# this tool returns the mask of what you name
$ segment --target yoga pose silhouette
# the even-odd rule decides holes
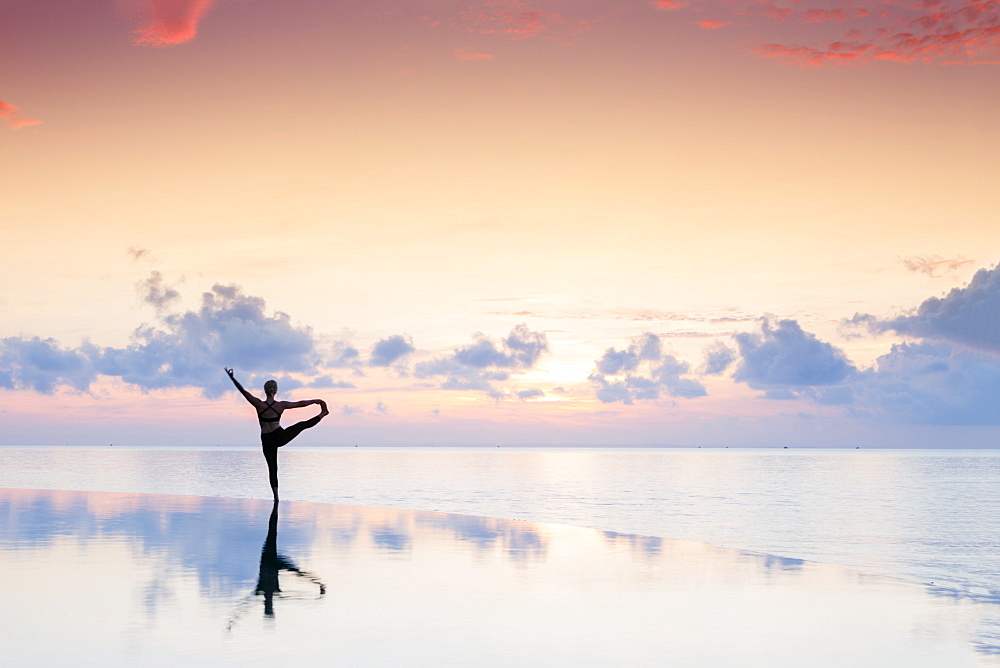
[[[247,392],[235,378],[233,369],[225,368],[226,373],[247,401],[256,409],[261,430],[262,449],[268,467],[269,479],[273,494],[274,501],[278,501],[278,478],[277,449],[288,443],[304,430],[317,425],[323,417],[329,414],[325,401],[318,399],[299,401],[276,401],[275,397],[278,388],[276,380],[269,380],[264,384],[265,398],[263,401]],[[279,425],[280,417],[284,410],[308,406],[317,403],[321,408],[321,413],[308,420],[299,422],[285,429]]]

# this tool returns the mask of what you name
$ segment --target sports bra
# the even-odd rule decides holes
[[[261,422],[278,422],[280,419],[280,414],[276,416],[272,417],[265,417],[261,414],[269,410],[273,410],[277,413],[277,410],[273,408],[275,402],[273,401],[265,406],[264,410],[258,411],[258,417]]]

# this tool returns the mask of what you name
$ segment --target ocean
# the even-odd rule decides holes
[[[281,498],[291,500],[435,511],[562,524],[693,541],[879,573],[917,582],[950,595],[1000,604],[1000,450],[673,449],[669,448],[336,448],[292,446],[280,449]],[[0,447],[0,487],[121,492],[270,499],[264,460],[259,450],[226,448],[14,447]]]

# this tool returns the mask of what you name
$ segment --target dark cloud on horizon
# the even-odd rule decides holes
[[[926,300],[916,314],[883,321],[867,315],[860,321],[873,331],[898,330],[902,322],[911,327],[907,333],[914,336],[917,330],[932,335],[925,340],[895,344],[888,353],[878,357],[871,368],[859,370],[835,347],[802,330],[796,321],[782,320],[775,327],[768,318],[762,319],[759,333],[738,335],[739,355],[733,379],[765,392],[763,398],[779,400],[808,399],[820,405],[842,407],[849,416],[931,425],[1000,425],[1000,412],[996,404],[996,396],[1000,395],[1000,358],[947,342],[941,331],[953,336],[956,323],[962,323],[969,314],[989,309],[990,300],[983,293],[990,293],[996,277],[987,271],[963,289],[955,290],[942,300]],[[942,311],[959,314],[947,321],[948,327],[935,327]]]
[[[672,355],[663,351],[660,336],[648,332],[633,340],[624,351],[609,347],[600,359],[596,360],[596,371],[588,378],[595,389],[596,397],[603,403],[621,402],[629,406],[637,400],[657,400],[662,392],[672,397],[689,398],[704,397],[707,393],[702,384],[694,379],[681,377],[690,371],[689,366]]]
[[[939,342],[919,342],[894,345],[889,353],[878,358],[873,368],[863,372],[845,388],[851,413],[864,417],[883,417],[916,424],[941,425],[1000,425],[1000,411],[997,407],[997,398],[1000,394],[1000,360]],[[846,403],[841,400],[827,403]]]

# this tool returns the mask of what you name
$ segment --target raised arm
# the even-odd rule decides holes
[[[241,384],[234,378],[234,370],[230,368],[225,368],[226,372],[240,393],[243,395],[245,399],[255,407],[259,407],[262,402],[256,397],[255,397],[245,390]]]

